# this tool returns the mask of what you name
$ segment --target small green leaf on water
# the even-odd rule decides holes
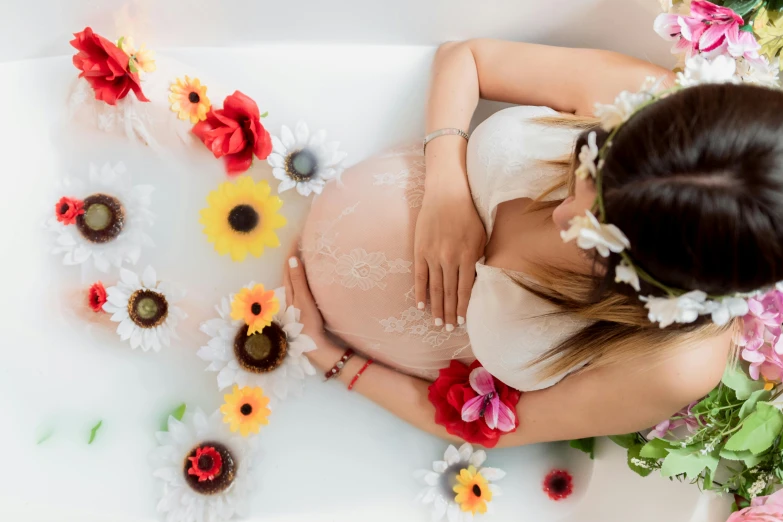
[[[102,425],[102,421],[99,421],[96,425],[92,427],[90,434],[90,437],[88,441],[88,444],[92,444],[96,437],[98,431],[101,427]]]
[[[38,445],[42,444],[44,442],[50,438],[54,433],[54,429],[50,428],[39,437],[36,443]]]
[[[161,428],[161,431],[168,431],[168,421],[169,417],[173,417],[180,422],[186,410],[186,403],[182,403],[164,418]]]
[[[595,438],[591,437],[590,438],[578,439],[569,441],[570,447],[574,448],[588,454],[590,459],[594,459],[594,452]]]
[[[269,114],[268,111],[260,115],[260,118],[266,118],[268,115]]]

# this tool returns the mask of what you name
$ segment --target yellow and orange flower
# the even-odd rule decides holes
[[[152,72],[156,70],[156,64],[154,58],[155,52],[145,48],[147,46],[143,43],[138,50],[134,47],[133,37],[122,37],[118,42],[118,46],[129,58],[130,69],[133,73],[139,70],[146,72]]]
[[[171,110],[178,113],[179,120],[190,120],[191,123],[195,124],[206,119],[211,106],[210,100],[207,96],[207,87],[201,84],[200,80],[197,78],[190,79],[187,75],[183,78],[177,78],[176,83],[171,84],[170,89],[171,93],[169,97]]]
[[[273,290],[267,291],[261,283],[250,289],[244,288],[233,298],[231,316],[233,320],[243,320],[248,326],[247,336],[260,332],[265,328],[271,324],[274,317],[280,310],[280,304]]]
[[[472,464],[466,469],[462,469],[457,477],[458,484],[454,486],[453,490],[456,494],[455,501],[460,507],[463,512],[471,512],[474,516],[477,512],[483,514],[487,512],[487,502],[492,501],[492,492],[487,481],[476,469]]]
[[[224,396],[224,403],[219,410],[224,414],[223,422],[229,425],[231,432],[239,432],[244,438],[253,433],[259,433],[261,425],[268,425],[268,417],[271,413],[268,407],[269,398],[264,395],[263,390],[259,387],[247,387],[239,388],[236,384],[231,393]]]

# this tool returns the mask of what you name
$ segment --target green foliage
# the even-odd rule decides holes
[[[609,439],[613,441],[616,444],[624,448],[629,449],[636,444],[637,444],[638,434],[632,433],[633,434],[619,435],[615,435],[609,436]]]
[[[628,448],[627,458],[627,462],[630,469],[643,477],[649,476],[652,472],[660,467],[656,459],[651,459],[645,458],[640,455],[643,445],[641,444],[636,444]]]
[[[737,399],[744,401],[751,397],[754,392],[762,390],[764,386],[762,382],[752,380],[739,366],[735,367],[727,367],[722,378],[722,383],[729,388],[734,390]]]
[[[731,451],[742,451],[749,450],[755,455],[762,453],[771,447],[783,429],[783,413],[772,405],[765,403],[759,403],[755,412],[748,415],[742,424],[742,428],[727,441],[725,448]]]
[[[186,403],[182,403],[178,406],[168,414],[167,414],[162,422],[161,431],[168,431],[168,423],[169,417],[173,417],[177,420],[181,420],[186,410]]]
[[[588,454],[590,459],[594,459],[594,452],[595,440],[594,436],[589,438],[571,440],[569,443],[570,446],[587,454]]]
[[[92,444],[94,441],[97,435],[98,430],[102,427],[102,420],[97,423],[97,424],[93,426],[91,430],[90,435],[88,442],[88,444]]]

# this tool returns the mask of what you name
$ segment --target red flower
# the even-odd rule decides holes
[[[62,197],[57,203],[55,207],[56,216],[58,221],[66,225],[74,225],[77,217],[84,214],[85,212],[82,201],[77,199],[66,197]]]
[[[572,477],[566,470],[553,470],[545,477],[543,485],[544,490],[552,500],[557,501],[565,498],[571,495],[573,491],[573,484]]]
[[[118,100],[125,98],[132,89],[138,100],[145,102],[149,101],[141,91],[139,75],[130,71],[129,66],[129,57],[116,45],[110,41],[94,33],[91,28],[87,26],[82,32],[74,34],[75,38],[69,43],[79,51],[73,58],[73,64],[82,71],[79,77],[84,77],[94,90],[96,99],[101,100],[110,105],[115,105]]]
[[[473,422],[466,422],[462,420],[462,407],[468,401],[478,396],[469,384],[469,376],[472,370],[482,365],[477,360],[469,367],[457,361],[452,360],[449,367],[439,370],[439,376],[429,388],[429,399],[436,409],[435,422],[445,427],[450,434],[458,436],[467,442],[479,444],[488,448],[494,447],[503,433],[499,430],[489,428],[483,418]],[[502,403],[514,410],[521,396],[520,392],[495,379],[495,384],[498,395]],[[516,425],[518,428],[519,420],[517,415]]]
[[[188,474],[197,476],[200,483],[208,480],[212,480],[221,472],[222,466],[222,458],[219,452],[212,447],[207,447],[200,447],[196,449],[196,456],[187,458],[191,462],[191,466],[188,470]]]
[[[88,302],[90,307],[94,312],[99,313],[103,312],[103,306],[107,300],[107,294],[104,286],[102,282],[98,281],[91,286],[89,290]]]
[[[216,158],[225,157],[226,170],[229,175],[236,175],[246,171],[250,168],[254,155],[262,160],[266,159],[272,151],[271,136],[261,123],[258,106],[252,99],[239,91],[225,98],[223,109],[211,109],[204,121],[199,122],[193,127],[192,131],[212,152]]]

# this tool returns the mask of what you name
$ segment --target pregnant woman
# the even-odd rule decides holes
[[[638,111],[619,126],[606,147],[610,133],[591,119],[595,102],[608,103],[622,90],[635,91],[649,75],[673,85],[671,72],[634,59],[609,52],[486,40],[444,44],[436,53],[427,116],[428,141],[424,154],[420,144],[391,151],[359,164],[344,174],[344,186],[330,185],[315,202],[303,233],[301,256],[289,259],[289,294],[320,349],[307,354],[322,373],[335,369],[335,378],[417,427],[444,438],[456,438],[435,422],[435,407],[427,400],[430,383],[453,359],[470,365],[476,359],[498,380],[523,392],[514,412],[520,428],[500,439],[499,447],[629,432],[650,427],[711,390],[720,380],[731,351],[733,317],[744,313],[741,299],[728,300],[711,316],[706,296],[715,299],[772,286],[783,276],[783,92],[743,85],[705,85],[683,89]],[[489,117],[468,139],[465,133],[480,97],[519,104]],[[680,309],[660,299],[674,288]],[[578,154],[589,161],[600,148],[603,155],[579,168]],[[601,219],[590,223],[586,210]],[[345,344],[357,353],[348,359]]]

